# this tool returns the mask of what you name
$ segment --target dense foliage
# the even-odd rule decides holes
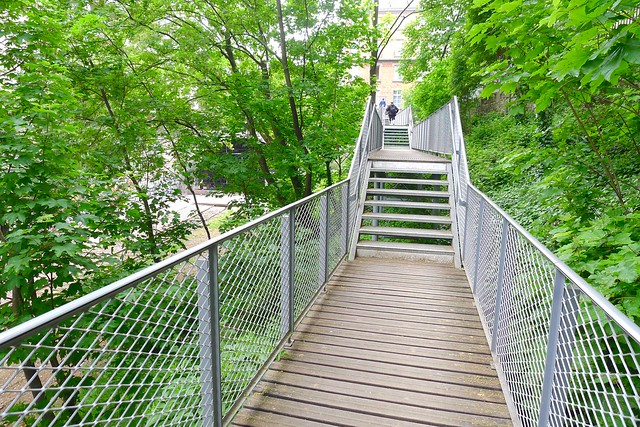
[[[406,76],[420,80],[412,97],[424,116],[436,109],[441,102],[454,95],[460,96],[464,103],[473,180],[578,272],[637,322],[640,318],[640,226],[638,211],[640,204],[640,102],[640,21],[637,1],[581,0],[449,0],[442,2],[422,0],[423,13],[408,34],[411,40],[405,53],[416,60],[405,65]]]
[[[105,283],[99,277],[115,278],[178,249],[196,221],[183,221],[167,207],[181,196],[183,187],[192,192],[204,181],[228,182],[220,191],[241,194],[252,210],[284,205],[346,175],[349,148],[355,139],[369,85],[349,74],[351,67],[364,64],[370,36],[371,4],[352,1],[189,1],[18,0],[4,3],[0,16],[0,102],[0,292],[11,304],[1,303],[3,329],[47,310]],[[238,212],[256,215],[249,208]]]
[[[215,190],[242,195],[245,202],[236,212],[249,218],[310,194],[313,190],[347,176],[349,153],[356,137],[369,84],[351,75],[351,68],[367,64],[371,42],[377,34],[370,25],[374,2],[318,0],[199,1],[123,0],[19,0],[4,2],[0,15],[0,312],[0,329],[14,326],[177,251],[198,221],[184,221],[168,207],[187,190],[193,195],[199,185],[226,182]],[[103,352],[88,355],[58,346],[66,339],[95,347],[87,335],[53,329],[39,345],[57,349],[45,357],[20,350],[11,353],[10,364],[20,364],[34,403],[41,408],[59,399],[67,406],[55,422],[51,411],[42,416],[53,425],[101,416],[76,410],[79,399],[103,405],[110,398],[98,390],[114,376],[123,386],[112,392],[132,403],[124,408],[110,407],[116,417],[156,410],[144,406],[146,393],[159,393],[153,385],[166,383],[176,370],[166,362],[127,353],[115,355],[103,372],[76,377],[63,367],[81,364],[83,356],[98,362]],[[158,291],[143,305],[134,304],[125,317],[116,316],[99,340],[101,351],[111,346],[130,348],[140,345],[139,336],[154,336],[159,344],[141,351],[176,351],[168,342],[181,337],[189,343],[183,351],[190,351],[198,339],[183,337],[178,323],[159,334],[157,328],[165,312],[181,313],[198,294],[188,286],[198,280],[180,271],[180,287],[158,282]],[[244,360],[250,349],[228,349],[236,357],[223,366],[223,371],[242,370],[251,378],[256,360]],[[47,387],[37,365],[57,371],[50,381],[69,387],[58,395]],[[236,298],[223,315],[231,319],[256,289]],[[117,299],[102,309],[105,314],[116,313],[129,303]],[[253,261],[262,259],[252,246],[239,252]],[[159,390],[160,396],[176,394],[175,376],[171,387]],[[159,296],[167,285],[176,298],[170,300]],[[180,370],[185,383],[194,379],[192,370]],[[253,340],[250,333],[238,332],[239,340]],[[86,327],[93,321],[89,315],[76,327]],[[179,322],[194,322],[189,316],[177,316]],[[132,366],[131,372],[123,374],[119,367]],[[263,342],[255,346],[270,352]],[[137,378],[136,369],[148,374]]]

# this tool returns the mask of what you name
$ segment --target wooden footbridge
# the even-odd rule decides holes
[[[293,336],[293,342],[278,361],[273,363],[232,424],[240,426],[300,426],[304,425],[407,426],[412,425],[475,426],[513,425],[465,274],[453,266],[371,258],[359,258],[340,266]]]
[[[399,114],[393,126],[385,125],[371,102],[367,106],[348,179],[0,334],[0,426],[398,426],[421,425],[446,426],[640,426],[640,329],[470,183],[456,99],[415,126],[409,109]]]

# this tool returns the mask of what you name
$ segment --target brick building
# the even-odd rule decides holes
[[[401,20],[404,17],[399,29],[395,32],[387,45],[382,52],[379,59],[377,68],[378,84],[376,94],[376,101],[378,104],[383,97],[387,105],[392,101],[400,108],[404,108],[402,95],[404,90],[409,88],[411,85],[403,82],[398,70],[399,63],[402,56],[402,49],[405,37],[402,32],[406,25],[414,19],[418,0],[380,0],[379,7],[379,22],[390,17],[394,21],[399,15]],[[405,10],[407,4],[411,5]]]

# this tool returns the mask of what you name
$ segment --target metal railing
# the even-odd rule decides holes
[[[410,106],[406,108],[399,111],[395,119],[394,124],[394,125],[401,126],[405,126],[409,125],[412,121],[412,110]]]
[[[333,271],[347,253],[367,177],[367,153],[379,147],[380,118],[368,102],[348,179],[248,224],[0,334],[0,424],[9,426],[90,425],[147,426],[220,425],[231,417],[272,360],[277,357],[292,332]],[[414,134],[415,148],[446,146],[438,153],[451,155],[456,216],[463,261],[514,418],[524,426],[595,425],[636,426],[640,420],[640,329],[470,183],[456,99],[430,117],[427,128]],[[416,135],[426,138],[449,138],[445,141],[418,141]]]
[[[418,126],[414,133],[414,148],[452,155],[458,231],[463,248],[463,262],[490,345],[512,414],[523,426],[636,426],[640,424],[640,328],[624,315],[488,198],[470,183],[457,103],[456,98]],[[427,139],[416,141],[416,135]]]
[[[0,424],[13,426],[32,425],[116,425],[121,426],[220,425],[235,413],[247,394],[282,348],[305,312],[346,254],[361,196],[359,190],[365,185],[368,152],[381,148],[383,126],[379,116],[368,101],[348,179],[250,223],[0,334]]]
[[[349,180],[345,180],[322,191],[200,245],[0,334],[0,426],[60,426],[83,425],[137,426],[217,426],[232,415],[269,364],[279,353],[304,313],[347,252],[349,236]]]
[[[365,198],[369,172],[367,168],[368,164],[368,157],[370,152],[381,149],[383,144],[383,136],[384,126],[376,108],[378,107],[373,107],[370,99],[365,109],[364,117],[359,136],[356,143],[354,154],[349,173],[349,210],[350,214],[349,218],[350,230],[349,258],[353,259],[358,236],[356,230],[359,224],[359,213],[362,212],[362,206]]]
[[[411,143],[411,148],[424,151],[441,154],[451,155],[453,150],[453,138],[451,124],[452,124],[451,111],[452,103],[447,103],[427,118],[414,126],[412,131],[413,135]]]

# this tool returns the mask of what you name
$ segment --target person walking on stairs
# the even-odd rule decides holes
[[[388,107],[387,106],[386,112],[389,118],[390,122],[394,122],[395,121],[395,117],[399,110],[398,111],[397,105],[396,107],[392,101]]]

